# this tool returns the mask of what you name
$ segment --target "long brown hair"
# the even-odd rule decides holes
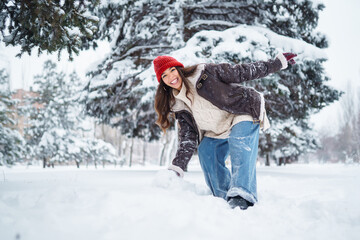
[[[171,108],[175,101],[174,96],[172,92],[172,88],[168,86],[164,83],[162,79],[161,79],[156,92],[155,97],[155,109],[157,113],[158,117],[156,123],[162,130],[164,133],[171,126],[171,122],[169,118],[171,112]],[[191,98],[188,96],[191,94],[189,82],[186,77],[189,77],[196,71],[197,65],[183,68],[181,67],[175,67],[179,73],[180,77],[182,78],[182,82],[186,88],[186,95],[191,102]]]

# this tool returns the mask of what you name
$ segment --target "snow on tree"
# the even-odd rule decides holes
[[[81,140],[83,146],[85,146],[81,149],[79,149],[83,159],[86,161],[86,164],[90,163],[88,162],[92,162],[97,166],[100,162],[104,167],[105,163],[114,163],[116,164],[119,160],[116,153],[116,150],[111,144],[104,141],[100,139],[90,138],[76,139],[72,138],[76,141],[74,142],[78,142]]]
[[[113,53],[106,59],[90,74],[92,78],[87,87],[89,93],[83,100],[86,105],[86,110],[89,115],[97,117],[104,123],[109,123],[114,126],[120,126],[122,133],[130,137],[140,137],[146,140],[157,139],[160,135],[155,122],[156,114],[150,101],[144,104],[140,101],[143,95],[155,92],[155,84],[143,88],[143,79],[139,78],[139,74],[151,67],[154,56],[161,53],[167,53],[184,45],[181,26],[182,18],[182,10],[180,1],[164,1],[140,0],[134,1],[111,2],[107,4],[103,4],[98,15],[101,20],[100,30],[102,39],[107,39],[112,42]]]
[[[113,147],[96,139],[90,140],[81,136],[82,127],[81,123],[84,121],[84,117],[81,113],[81,106],[77,101],[80,91],[84,87],[80,85],[80,80],[75,73],[66,76],[63,72],[58,73],[56,70],[56,64],[48,60],[44,65],[43,73],[35,77],[34,87],[36,88],[37,97],[31,98],[28,111],[28,126],[25,131],[29,144],[33,150],[33,157],[44,161],[44,166],[47,164],[54,164],[54,162],[66,162],[75,161],[79,167],[80,162],[87,161],[90,155],[94,161],[107,162],[112,162],[116,160],[116,153]],[[36,102],[39,106],[38,108],[32,107]]]
[[[16,121],[14,114],[16,110],[16,101],[12,99],[11,94],[8,76],[3,68],[0,72],[0,165],[10,165],[18,161],[22,160],[24,153],[24,148],[25,142],[23,138],[19,132],[14,128]]]
[[[171,54],[187,65],[205,62],[221,63],[226,62],[235,64],[272,58],[279,52],[291,51],[298,54],[297,60],[298,64],[263,79],[245,83],[264,93],[268,115],[274,126],[270,132],[262,136],[260,150],[263,157],[279,150],[283,156],[296,158],[299,154],[305,151],[306,144],[311,149],[316,147],[316,142],[309,125],[309,116],[338,99],[341,93],[324,84],[329,79],[324,72],[323,63],[327,58],[321,49],[328,46],[326,38],[323,34],[315,31],[318,19],[318,12],[325,8],[322,3],[305,0],[291,1],[285,0],[215,1],[187,0],[163,1],[139,0],[116,3],[103,4],[99,12],[101,37],[112,42],[113,52],[90,73],[91,78],[86,88],[88,95],[83,100],[86,105],[86,111],[89,115],[99,118],[102,122],[121,127],[122,131],[132,137],[136,136],[154,139],[159,138],[160,130],[154,124],[156,118],[153,103],[157,83],[152,68],[152,60],[159,55]],[[292,129],[293,123],[297,126],[296,130]]]
[[[33,48],[37,47],[39,54],[45,51],[52,53],[58,51],[59,57],[61,51],[65,49],[69,54],[69,58],[72,59],[72,53],[78,54],[79,50],[89,48],[91,44],[96,48],[96,43],[92,41],[97,31],[97,26],[99,19],[90,12],[99,4],[99,0],[46,1],[48,0],[31,1],[9,0],[2,0],[0,3],[0,29],[2,40],[6,45],[21,46],[21,53],[17,54],[20,56],[26,51],[30,55]]]

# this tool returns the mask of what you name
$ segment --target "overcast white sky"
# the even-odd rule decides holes
[[[360,0],[344,0],[340,1],[332,0],[322,0],[326,6],[325,10],[321,13],[319,23],[319,30],[327,35],[331,46],[326,50],[329,59],[325,65],[327,73],[331,78],[330,85],[345,92],[349,81],[355,86],[360,86],[360,49],[359,45],[360,33]],[[8,69],[12,83],[11,89],[23,88],[28,89],[31,84],[28,79],[41,72],[43,62],[49,58],[57,62],[57,57],[44,54],[39,57],[35,55],[31,56],[24,54],[21,59],[15,58],[18,48],[5,47],[2,43],[0,46],[0,68],[4,67]],[[65,72],[72,72],[75,68],[80,76],[84,76],[88,68],[95,61],[103,59],[104,55],[109,52],[109,48],[107,44],[102,44],[100,48],[96,51],[81,52],[79,56],[72,62],[67,62],[67,54],[63,54],[62,61],[58,63],[59,69]],[[337,130],[338,124],[340,103],[336,103],[331,106],[324,109],[323,111],[312,118],[316,129],[333,132]]]
[[[344,79],[352,79],[356,78],[359,79],[360,75],[360,49],[359,45],[360,31],[360,0],[342,0],[344,1],[323,0],[327,7],[322,13],[321,12],[318,28],[327,35],[331,46],[326,50],[328,54],[329,60],[326,64],[327,70],[333,79],[332,83],[336,86],[341,88],[344,84]],[[337,81],[337,79],[342,79],[341,81]]]
[[[21,58],[15,57],[20,51],[20,47],[5,47],[3,43],[0,43],[0,68],[5,67],[8,71],[10,76],[12,89],[17,89],[21,88],[25,89],[29,89],[33,81],[33,76],[40,74],[45,61],[50,59],[56,63],[59,68],[57,69],[66,73],[70,73],[75,70],[79,76],[85,76],[86,73],[91,65],[103,59],[110,50],[109,44],[105,42],[98,42],[99,46],[96,51],[91,50],[87,51],[82,51],[78,56],[74,55],[74,61],[68,61],[68,55],[66,51],[62,51],[60,63],[58,60],[57,53],[52,55],[47,54],[43,54],[38,57],[36,52],[30,56],[24,53]]]

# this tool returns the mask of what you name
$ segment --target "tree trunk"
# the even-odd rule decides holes
[[[118,138],[117,147],[117,153],[120,158],[122,155],[122,148],[123,138],[121,134],[120,135]]]
[[[76,162],[77,168],[80,168],[80,164],[77,160]]]
[[[266,154],[266,159],[265,166],[270,166],[270,164],[269,153]]]
[[[115,144],[117,152],[116,153],[118,157],[120,157],[120,153],[121,139],[119,135],[119,133],[118,129],[116,129],[115,134]],[[117,164],[117,160],[115,160],[114,162],[114,166],[116,169]]]
[[[165,150],[167,147],[169,143],[168,137],[166,136],[168,136],[168,132],[164,135],[163,136],[163,142],[162,140],[163,145],[161,150],[159,162],[160,164],[160,166],[164,166],[165,164]]]
[[[126,162],[126,151],[128,143],[127,139],[123,137],[123,139],[121,149],[121,166],[123,166]]]
[[[280,157],[278,160],[278,166],[281,166],[284,161],[284,157]]]
[[[101,131],[102,139],[105,141],[107,141],[106,137],[107,137],[106,131],[105,128],[105,124],[101,124]]]
[[[171,138],[170,142],[168,146],[166,157],[165,164],[169,165],[171,162],[171,155],[175,146],[176,142],[177,136],[176,132],[171,132]]]
[[[130,151],[129,162],[129,167],[133,166],[132,165],[133,150],[134,140],[133,136],[131,139]]]
[[[146,159],[146,151],[147,143],[145,140],[143,143],[143,154],[142,165],[145,165]]]
[[[43,168],[46,168],[46,158],[44,156],[43,161]]]

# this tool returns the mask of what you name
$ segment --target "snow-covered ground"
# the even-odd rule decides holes
[[[188,172],[183,180],[169,178],[165,169],[114,168],[98,169],[76,169],[71,167],[50,169],[43,169],[33,166],[28,169],[16,167],[12,169],[0,168],[0,239],[42,240],[73,239],[99,240],[160,239],[172,240],[181,239],[209,240],[216,239],[232,240],[243,239],[324,239],[328,240],[339,239],[360,239],[360,165],[309,165],[290,165],[279,167],[258,167],[258,188],[259,202],[256,206],[245,211],[230,209],[225,201],[211,196],[206,188],[201,171],[192,169]]]

